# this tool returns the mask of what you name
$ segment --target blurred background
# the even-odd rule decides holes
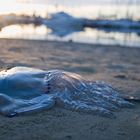
[[[13,38],[43,40],[54,40],[74,42],[88,43],[97,44],[109,44],[126,46],[133,47],[139,47],[140,41],[140,0],[79,0],[5,0],[0,2],[0,38]]]

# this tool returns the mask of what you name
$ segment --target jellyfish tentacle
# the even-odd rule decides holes
[[[104,104],[111,104],[119,108],[124,107],[129,107],[129,108],[133,107],[133,104],[129,102],[124,100],[123,98],[119,96],[119,94],[117,90],[113,88],[109,85],[103,82],[90,82],[90,92],[87,93],[90,98],[95,99],[99,99],[101,102],[102,100],[106,103]]]
[[[119,108],[114,104],[108,101],[104,100],[104,99],[97,96],[95,95],[97,94],[95,94],[91,96],[92,95],[85,93],[87,92],[81,92],[77,91],[79,92],[71,93],[71,99],[76,101],[80,101],[79,100],[84,102],[88,105],[94,106],[98,106],[109,110],[112,111],[118,110]]]
[[[6,104],[11,104],[13,101],[13,99],[6,95],[2,93],[0,93],[0,105],[3,106],[8,105]]]
[[[45,95],[43,95],[38,97],[31,99],[33,100],[27,101],[27,105],[24,107],[19,108],[14,110],[15,114],[17,115],[21,115],[30,113],[37,112],[41,111],[45,109],[46,110],[51,108],[55,105],[55,101],[53,97],[51,96]]]
[[[9,97],[8,98],[4,95],[2,96],[1,94],[0,99],[1,97],[1,96],[6,100],[6,104],[4,108],[3,106],[1,110],[0,108],[0,113],[3,114],[3,115],[8,117],[12,117],[20,115],[27,114],[33,112],[42,111],[40,110],[48,109],[52,108],[55,104],[55,101],[52,96],[44,95],[36,97],[30,100],[18,99],[13,99]],[[9,102],[9,105],[7,105],[7,102]]]
[[[111,111],[115,111],[119,109],[117,106],[111,103],[105,101],[101,99],[102,100],[98,99],[95,100],[91,98],[88,98],[84,100],[88,105],[94,106],[98,106],[106,109]]]
[[[15,103],[15,100],[8,96],[2,93],[0,93],[0,114],[1,114],[5,116],[7,116],[15,106],[14,101]]]
[[[131,107],[129,108],[133,107],[133,104],[127,101],[126,101],[123,99],[119,97],[115,97],[110,95],[111,96],[107,95],[109,96],[105,95],[104,94],[103,92],[102,95],[95,94],[96,97],[96,99],[99,99],[99,101],[103,102],[101,101],[105,102],[106,106],[108,104],[112,104],[110,105],[115,106],[119,108],[124,107]],[[95,98],[95,97],[92,97],[95,95],[93,95],[89,97],[93,98],[91,99]]]
[[[65,102],[65,106],[64,107],[72,110],[81,111],[88,113],[101,115],[104,116],[114,118],[114,116],[112,112],[104,108],[100,107],[96,105],[93,106],[89,105],[88,106],[85,102],[77,101],[73,101],[69,102]]]
[[[57,102],[58,105],[66,109],[77,111],[82,112],[93,114],[95,114],[108,117],[111,118],[115,118],[114,114],[109,110],[106,109],[97,105],[91,106],[93,105],[88,105],[87,102],[86,102],[79,100],[74,100],[70,98],[66,98],[68,99],[61,97],[60,97]]]

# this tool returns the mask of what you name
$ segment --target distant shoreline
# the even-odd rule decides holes
[[[0,26],[1,30],[0,34],[0,38],[22,38],[46,40],[56,40],[74,42],[78,42],[96,44],[96,43],[101,44],[110,44],[115,45],[130,46],[139,47],[140,37],[140,22],[128,18],[124,19],[108,19],[105,17],[100,18],[102,19],[95,19],[81,18],[75,17],[67,13],[63,12],[59,12],[50,15],[50,19],[49,17],[44,18],[35,15],[31,16],[24,15],[18,16],[16,14],[12,14],[0,16]]]

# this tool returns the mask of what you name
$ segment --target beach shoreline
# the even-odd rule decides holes
[[[140,98],[140,58],[139,60],[140,49],[138,48],[109,45],[89,44],[78,43],[68,42],[32,40],[14,39],[0,39],[0,69],[8,68],[15,66],[26,66],[38,68],[46,70],[55,69],[62,69],[68,71],[77,73],[90,80],[101,80],[111,84],[120,91],[121,95],[131,95]],[[112,119],[106,118],[99,116],[76,112],[71,111],[56,107],[50,110],[44,111],[39,113],[26,116],[22,116],[13,118],[7,118],[0,115],[0,139],[5,140],[28,140],[32,139],[37,140],[82,140],[89,140],[93,139],[104,140],[139,140],[140,136],[140,103],[134,103],[136,108],[130,109],[122,109],[115,113],[117,119]]]

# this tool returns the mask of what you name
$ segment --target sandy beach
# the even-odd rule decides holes
[[[28,66],[42,69],[46,70],[55,69],[62,69],[68,71],[77,73],[88,79],[95,81],[96,80],[102,80],[113,85],[115,88],[119,89],[122,96],[128,95],[132,95],[138,98],[140,98],[140,48],[117,46],[96,45],[67,42],[27,40],[7,39],[0,39],[0,69],[9,68],[15,66]],[[43,112],[30,115],[11,118],[0,116],[0,140],[69,140],[140,140],[140,103],[134,103],[136,108],[130,109],[124,108],[115,113],[117,119],[111,119],[99,116],[76,112],[71,111],[56,107],[50,110],[44,111]]]

